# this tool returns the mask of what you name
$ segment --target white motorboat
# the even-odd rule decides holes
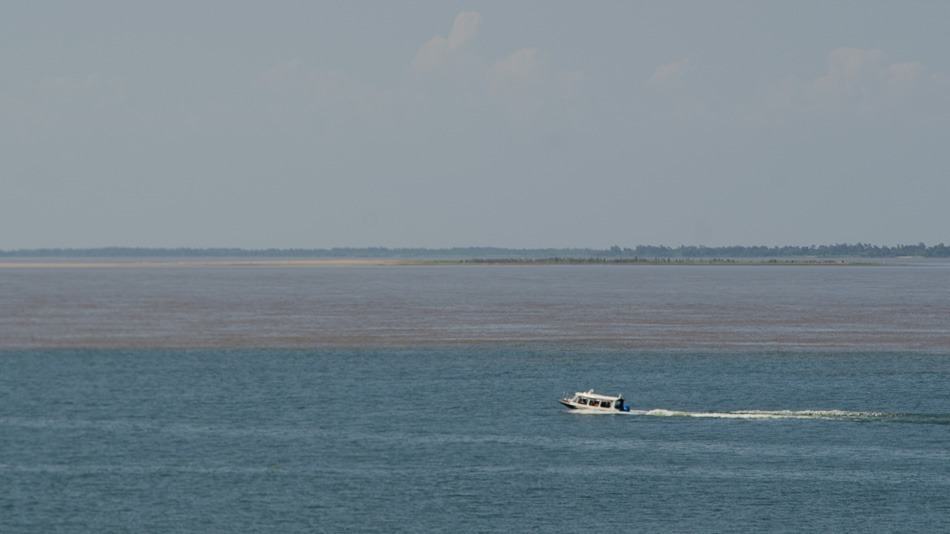
[[[605,413],[618,412],[629,412],[630,408],[625,402],[622,394],[615,396],[605,395],[595,393],[592,389],[585,392],[577,392],[572,396],[566,396],[558,401],[563,405],[571,409]]]

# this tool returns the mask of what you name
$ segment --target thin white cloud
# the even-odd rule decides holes
[[[455,18],[451,29],[447,37],[441,36],[435,36],[423,45],[417,52],[412,63],[413,69],[420,72],[430,71],[445,63],[455,52],[476,36],[481,19],[479,12],[469,11],[459,13]]]
[[[476,12],[460,12],[453,21],[453,25],[448,38],[448,44],[450,48],[454,50],[474,38],[477,33],[481,18],[480,14]]]
[[[895,84],[914,83],[921,78],[924,70],[923,65],[919,62],[905,62],[892,64],[887,67],[887,78],[890,83]]]
[[[658,87],[678,82],[681,80],[689,68],[690,64],[689,59],[685,58],[670,63],[658,66],[651,77],[648,80],[648,85]]]
[[[542,76],[542,67],[539,60],[537,48],[521,48],[495,63],[489,71],[489,80],[492,91],[497,92],[523,87],[536,81]]]
[[[909,88],[922,78],[925,70],[924,66],[918,62],[889,63],[886,55],[881,50],[844,47],[833,50],[829,53],[826,72],[811,82],[808,88],[813,95],[821,97],[845,97],[858,98],[890,88]]]
[[[579,71],[570,71],[559,69],[549,64],[544,54],[536,48],[521,48],[496,61],[487,70],[487,84],[493,103],[503,109],[508,120],[536,126],[541,122],[546,122],[551,127],[559,128],[568,122],[578,118],[577,112],[583,101],[581,94],[585,75]]]
[[[918,118],[930,115],[934,109],[942,109],[947,101],[946,94],[939,82],[942,73],[933,71],[919,61],[893,62],[884,51],[868,48],[842,47],[830,51],[827,56],[825,70],[814,78],[800,79],[789,78],[777,85],[766,97],[766,113],[776,118],[785,116],[787,112],[843,113],[867,117],[889,114],[893,117]]]

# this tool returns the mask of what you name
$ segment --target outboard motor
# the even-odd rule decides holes
[[[630,411],[630,407],[625,402],[625,400],[621,394],[618,398],[616,405],[617,409],[623,412],[628,412]]]

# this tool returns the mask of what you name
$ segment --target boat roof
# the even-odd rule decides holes
[[[622,397],[622,393],[621,395],[612,396],[594,393],[593,390],[589,390],[585,392],[576,392],[575,395],[600,400],[604,400],[613,401],[618,399]]]

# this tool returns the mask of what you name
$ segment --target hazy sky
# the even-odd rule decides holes
[[[950,240],[950,1],[526,2],[236,2],[218,2],[8,2],[0,10],[0,248],[119,245],[280,247],[497,245],[514,247],[661,244],[800,244],[865,241],[884,243]]]

